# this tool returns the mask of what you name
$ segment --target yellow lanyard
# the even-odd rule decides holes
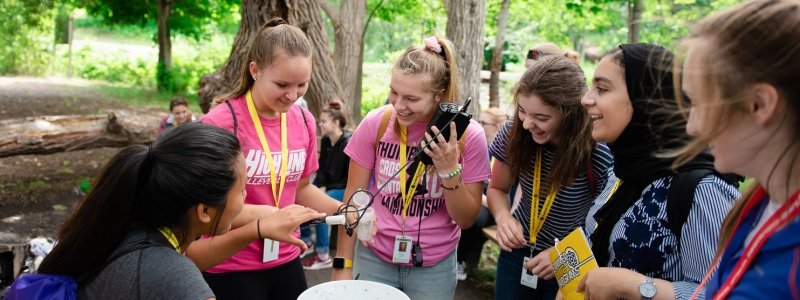
[[[409,207],[421,178],[424,173],[425,166],[421,161],[418,165],[412,178],[411,186],[406,190],[407,175],[405,171],[400,171],[400,188],[403,202],[402,219],[405,221]],[[399,164],[401,167],[405,165],[407,160],[407,128],[404,126],[400,126],[400,159]]]
[[[160,227],[162,228],[158,228],[159,232],[165,237],[175,250],[179,253],[181,253],[180,246],[176,237],[170,229],[166,227]]]
[[[541,230],[556,196],[558,190],[553,186],[551,186],[550,190],[542,207],[541,211],[539,211],[539,196],[541,184],[542,152],[542,148],[538,146],[536,154],[534,170],[533,189],[531,197],[531,212],[529,226],[529,240],[530,244],[535,245],[539,231]]]
[[[621,181],[618,177],[614,183],[612,189],[607,197],[604,202],[604,204],[608,202],[613,195],[614,195],[618,188],[621,183]]]
[[[621,183],[621,179],[617,178],[613,185],[612,189],[606,198],[604,202],[604,205],[608,202],[613,195],[614,195],[618,188]],[[595,225],[595,229],[600,225],[596,221]]]
[[[250,91],[248,91],[246,97],[248,108],[267,161],[270,173],[270,179],[271,189],[276,207],[280,208],[280,203],[282,194],[286,180],[288,160],[288,155],[286,113],[280,113],[281,122],[280,126],[281,136],[281,153],[280,178],[279,187],[276,187],[276,173],[274,160],[268,144],[256,109]]]

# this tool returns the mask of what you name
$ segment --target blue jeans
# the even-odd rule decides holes
[[[455,251],[434,266],[426,267],[405,267],[386,262],[379,258],[368,248],[357,242],[356,244],[353,274],[359,276],[359,280],[367,280],[386,284],[402,290],[410,299],[418,300],[435,299],[453,299],[457,282],[456,277],[456,264]]]
[[[324,223],[320,224],[316,224],[316,236],[317,242],[315,246],[315,253],[328,253],[329,251],[330,240],[329,239],[329,225]],[[309,225],[305,227],[301,227],[301,239],[307,244],[311,245],[311,229]],[[332,190],[327,190],[326,193],[329,196],[340,201],[342,201],[344,194],[344,189],[336,189]]]
[[[520,284],[521,278],[523,262],[524,257],[528,257],[532,252],[526,247],[508,252],[501,250],[498,260],[497,267],[495,287],[495,299],[554,299],[558,291],[558,285],[555,279],[548,280],[538,279],[537,288],[536,290]],[[533,255],[539,254],[537,250]]]

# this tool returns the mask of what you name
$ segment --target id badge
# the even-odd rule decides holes
[[[531,270],[525,269],[524,266],[531,258],[526,256],[523,260],[523,265],[521,277],[521,281],[520,283],[525,286],[535,289],[537,288],[538,280],[538,276],[532,273]]]
[[[262,262],[266,263],[267,262],[273,261],[278,259],[278,256],[280,247],[280,243],[278,241],[274,241],[270,239],[264,239],[264,245],[263,249]]]
[[[401,235],[397,235],[395,239],[393,255],[392,261],[395,263],[410,263],[412,245],[412,241],[411,237]]]

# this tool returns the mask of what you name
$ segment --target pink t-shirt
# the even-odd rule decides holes
[[[280,203],[281,208],[295,203],[297,184],[301,179],[309,176],[318,169],[316,146],[316,127],[314,117],[309,112],[294,104],[287,114],[288,159],[287,176]],[[235,112],[242,152],[245,158],[248,179],[246,185],[247,196],[244,203],[276,206],[270,182],[270,170],[243,95],[230,101]],[[280,243],[279,259],[266,263],[262,263],[263,247],[263,240],[255,240],[231,258],[206,271],[212,273],[270,269],[293,260],[299,256],[300,250],[297,246],[286,243]],[[275,164],[276,172],[280,173],[281,152],[280,133],[280,118],[267,119],[259,117]],[[234,133],[234,122],[229,108],[224,103],[219,105],[202,118],[201,122],[217,126]],[[301,113],[305,113],[305,125],[303,119]],[[299,232],[295,232],[295,237],[299,237]]]
[[[419,242],[423,250],[424,266],[435,265],[451,253],[457,245],[460,235],[460,229],[449,215],[445,203],[444,190],[440,185],[439,175],[428,174],[426,184],[428,193],[415,197],[410,205],[405,223],[405,235],[412,237],[413,242],[417,242],[419,233]],[[369,113],[354,132],[344,152],[362,167],[373,170],[373,174],[376,178],[369,188],[372,193],[376,192],[379,186],[391,177],[399,168],[399,158],[400,140],[394,132],[394,114],[391,119],[377,149],[374,144],[383,115],[384,106]],[[373,207],[377,216],[377,233],[370,247],[375,254],[386,262],[392,261],[395,237],[401,234],[402,220],[402,200],[395,200],[400,192],[399,175],[389,183],[380,194],[375,196]],[[482,182],[490,177],[490,171],[487,144],[483,129],[476,121],[472,120],[462,138],[466,138],[464,152],[459,160],[463,167],[463,183]],[[408,160],[412,157],[417,150],[416,146],[425,134],[427,122],[418,122],[408,127]],[[400,264],[408,267],[412,264]]]

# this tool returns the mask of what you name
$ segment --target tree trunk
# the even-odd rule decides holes
[[[494,50],[492,54],[490,69],[491,74],[489,82],[489,107],[500,107],[500,77],[504,39],[504,33],[507,21],[508,11],[510,4],[510,0],[503,0],[498,16]]]
[[[199,101],[203,112],[207,112],[213,99],[233,90],[239,83],[243,66],[247,61],[247,54],[252,38],[266,21],[274,17],[280,17],[305,31],[312,44],[313,49],[313,69],[308,91],[304,97],[307,102],[312,113],[318,117],[322,108],[331,97],[342,94],[333,69],[333,64],[328,46],[328,40],[319,7],[315,0],[242,0],[240,28],[235,39],[229,58],[221,68],[214,72],[203,76],[200,81],[198,91]]]
[[[643,0],[628,0],[628,41],[630,43],[638,43],[639,39],[639,34],[641,26],[641,16],[643,9]]]
[[[335,36],[334,62],[337,76],[342,89],[342,99],[346,106],[348,114],[354,122],[360,121],[361,92],[363,52],[364,35],[366,26],[365,16],[366,6],[366,0],[354,0],[342,1],[338,9],[332,6],[325,0],[317,0],[331,20],[334,28]]]
[[[171,45],[170,30],[168,22],[171,12],[172,0],[158,0],[157,19],[157,39],[159,47],[159,55],[157,69],[157,85],[159,89],[163,89],[169,80],[171,67],[172,63],[171,58]]]
[[[0,121],[0,157],[27,154],[42,154],[105,147],[118,147],[136,144],[152,143],[157,135],[156,130],[159,120],[157,116],[128,111],[115,111],[107,114],[33,117]]]
[[[451,0],[447,6],[448,16],[446,35],[454,44],[458,61],[458,65],[462,103],[469,97],[473,98],[470,111],[476,119],[480,111],[479,99],[480,93],[480,70],[482,65],[484,24],[486,7],[484,0]]]

